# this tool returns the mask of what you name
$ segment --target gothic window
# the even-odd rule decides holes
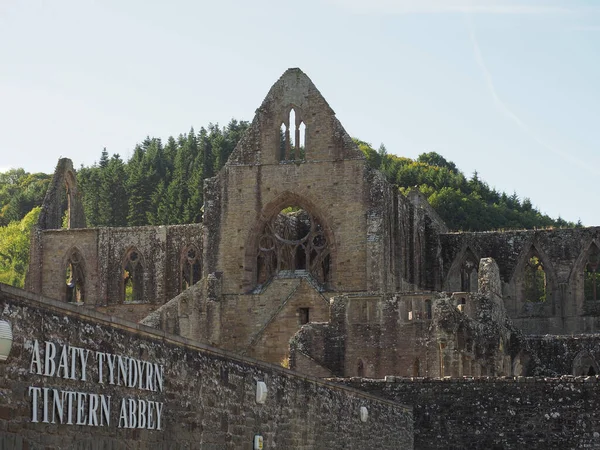
[[[322,226],[318,219],[299,207],[291,206],[284,209],[266,224],[258,241],[256,274],[258,284],[263,284],[273,276],[281,272],[296,273],[309,273],[320,283],[324,285],[329,282],[331,259],[327,239]]]
[[[78,251],[73,250],[67,260],[65,279],[66,279],[66,300],[71,303],[83,303],[85,299],[84,276],[84,271],[82,265],[82,260]]]
[[[526,262],[524,270],[525,301],[530,302],[538,303],[546,301],[546,290],[547,282],[544,267],[538,255],[534,253]]]
[[[144,301],[144,268],[140,253],[135,249],[131,249],[126,255],[123,266],[123,283],[122,288],[123,302],[140,302]]]
[[[282,123],[280,128],[279,151],[279,157],[280,161],[298,161],[305,160],[306,130],[306,126],[302,119],[295,109],[291,108],[288,118]]]
[[[193,245],[183,250],[181,261],[181,290],[184,290],[197,283],[201,277],[201,270],[200,253]]]
[[[600,278],[599,274],[600,264],[600,251],[596,245],[592,244],[588,253],[588,256],[584,272],[584,295],[586,301],[593,301],[600,300]]]
[[[575,356],[573,363],[573,376],[595,376],[598,372],[598,366],[593,356],[586,350],[583,350]]]
[[[478,286],[478,281],[477,260],[469,248],[466,253],[465,257],[461,266],[461,292],[477,292]]]

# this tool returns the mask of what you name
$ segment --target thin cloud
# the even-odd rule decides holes
[[[491,96],[496,107],[501,113],[511,120],[527,135],[541,146],[558,156],[571,163],[595,175],[600,175],[600,170],[596,170],[589,164],[571,154],[549,144],[538,136],[526,123],[505,104],[498,94],[491,74],[485,62],[474,31],[471,21],[467,18],[467,24],[476,62],[482,73]]]
[[[516,2],[481,0],[329,0],[336,4],[357,13],[415,14],[469,13],[474,14],[511,14],[515,15],[536,14],[556,14],[573,12],[571,8],[549,4],[538,4],[531,2]]]

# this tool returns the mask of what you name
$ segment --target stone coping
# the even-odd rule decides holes
[[[4,293],[12,297],[17,302],[23,303],[27,306],[37,307],[61,314],[86,320],[91,320],[97,323],[124,331],[141,337],[176,345],[195,351],[229,359],[235,361],[252,365],[265,370],[272,370],[284,375],[304,380],[330,389],[347,392],[356,396],[380,403],[394,406],[412,412],[412,407],[369,394],[363,391],[345,386],[331,381],[293,371],[280,366],[258,360],[221,349],[144,325],[106,314],[80,306],[41,296],[24,290],[0,283],[0,293]]]
[[[130,233],[139,230],[175,229],[182,229],[194,227],[200,228],[204,227],[204,223],[193,223],[189,224],[182,224],[160,225],[150,225],[130,227],[101,227],[79,228],[71,228],[67,229],[63,228],[59,229],[46,229],[41,231],[45,233],[79,232],[80,233],[103,230],[110,230],[116,232],[125,232]]]
[[[345,383],[349,382],[380,383],[442,383],[454,383],[458,384],[481,383],[543,383],[550,384],[573,383],[600,383],[600,376],[581,376],[564,375],[557,377],[530,376],[528,377],[521,376],[513,377],[508,376],[492,377],[433,377],[429,378],[425,377],[413,377],[387,376],[381,379],[356,377],[346,378],[327,378],[326,380],[336,383],[340,382]]]

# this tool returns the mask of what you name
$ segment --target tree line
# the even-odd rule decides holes
[[[119,154],[110,155],[106,149],[102,150],[98,161],[90,166],[81,166],[77,171],[77,181],[83,200],[88,227],[110,226],[117,227],[195,223],[202,221],[203,181],[215,175],[223,166],[250,123],[233,119],[225,127],[213,124],[167,139],[165,144],[160,138],[147,137],[135,147],[130,158],[125,162]],[[434,152],[421,154],[416,160],[388,154],[383,144],[376,150],[368,143],[355,139],[370,166],[379,170],[403,193],[418,188],[452,230],[478,231],[502,229],[581,226],[561,219],[553,219],[539,212],[526,197],[521,201],[517,194],[508,195],[491,188],[475,172],[468,180],[453,162]],[[30,229],[35,225],[52,174],[30,173],[19,167],[0,174],[0,282],[22,286],[28,262]]]
[[[416,160],[389,154],[383,144],[376,150],[368,143],[354,139],[365,155],[370,166],[379,169],[391,183],[395,184],[404,193],[416,188],[427,197],[428,201],[445,222],[451,230],[474,231],[482,231],[506,229],[526,229],[556,227],[580,227],[582,222],[573,223],[560,218],[554,219],[536,209],[529,198],[520,199],[516,192],[510,195],[492,188],[475,172],[468,179],[454,164],[435,152],[423,153]]]

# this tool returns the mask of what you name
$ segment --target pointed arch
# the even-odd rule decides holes
[[[444,289],[453,292],[477,292],[478,288],[478,274],[480,258],[476,254],[469,245],[465,245],[455,258],[450,267],[444,283]]]
[[[84,228],[86,223],[81,194],[78,189],[75,171],[73,167],[72,161],[66,158],[62,158],[58,162],[51,182],[46,193],[38,221],[38,225],[41,229],[80,228]]]
[[[302,161],[306,159],[306,146],[307,126],[301,109],[297,105],[291,104],[284,110],[286,115],[278,121],[280,128],[279,132],[278,155],[279,161]]]
[[[85,261],[79,249],[74,246],[66,254],[63,264],[65,272],[65,299],[67,302],[80,304],[85,302],[86,292],[86,288],[85,284],[86,276]]]
[[[327,216],[309,200],[303,196],[286,191],[271,202],[263,209],[249,233],[247,240],[244,264],[245,269],[244,286],[245,290],[251,290],[267,281],[275,274],[282,271],[307,271],[325,288],[332,286],[335,275],[335,239]]]
[[[518,260],[518,262],[513,273],[512,281],[515,291],[515,311],[518,315],[527,316],[550,317],[556,313],[556,306],[554,303],[552,295],[555,290],[556,276],[549,258],[538,244],[532,241],[529,245],[525,246]]]
[[[600,300],[600,249],[596,243],[592,242],[588,248],[585,260],[585,263],[583,271],[584,284],[583,288],[584,298],[585,301],[590,301],[594,302]]]
[[[201,279],[202,273],[201,253],[195,244],[190,244],[182,249],[180,257],[180,290],[182,291],[197,283]]]
[[[126,303],[143,302],[147,301],[144,294],[145,266],[143,254],[135,247],[130,247],[125,253],[122,262],[121,298],[121,303]]]
[[[581,350],[575,357],[573,361],[572,368],[572,372],[574,376],[591,376],[600,374],[598,365],[595,359],[588,350]]]

